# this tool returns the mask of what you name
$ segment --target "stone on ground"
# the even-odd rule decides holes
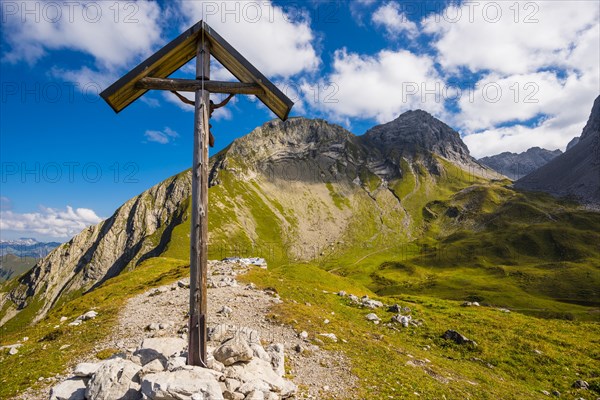
[[[106,361],[100,366],[88,384],[86,392],[86,398],[97,400],[113,400],[117,399],[124,400],[138,400],[140,387],[138,374],[141,368],[140,366],[130,361],[116,358]]]
[[[141,385],[141,390],[145,399],[158,400],[193,400],[197,399],[212,400],[219,400],[223,399],[220,385],[215,376],[210,370],[199,367],[186,367],[188,368],[170,372],[163,372],[147,375],[143,379]]]
[[[50,395],[50,400],[85,400],[86,385],[83,379],[76,378],[72,378],[62,382],[52,388]]]

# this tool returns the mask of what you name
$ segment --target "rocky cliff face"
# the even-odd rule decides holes
[[[227,151],[227,157],[238,157],[246,162],[245,169],[284,179],[291,179],[290,170],[297,172],[297,179],[324,182],[331,178],[343,177],[353,181],[360,175],[361,170],[367,170],[382,179],[387,180],[398,178],[403,175],[400,165],[402,159],[413,161],[418,159],[429,167],[429,171],[435,173],[437,166],[433,156],[440,156],[449,161],[472,170],[478,169],[484,174],[490,171],[470,156],[469,151],[457,132],[425,111],[417,110],[403,113],[396,120],[374,127],[361,136],[357,136],[337,125],[330,124],[323,120],[310,120],[302,118],[292,118],[285,122],[271,121],[242,138],[235,140]],[[219,164],[215,162],[215,168],[221,168]]]
[[[580,137],[580,141],[586,140],[590,138],[597,138],[600,133],[600,94],[595,100],[592,108],[590,116],[582,132]]]
[[[360,165],[366,164],[371,151],[363,145],[361,139],[341,127],[319,119],[311,120],[303,118],[291,118],[285,122],[277,120],[271,121],[256,129],[246,136],[235,140],[227,151],[227,157],[237,159],[243,166],[245,170],[260,173],[272,179],[277,179],[316,182],[322,182],[333,174],[341,173],[331,166],[335,164],[342,165],[350,180],[354,179],[356,175],[353,171]]]
[[[271,121],[240,138],[211,159],[210,178],[211,187],[210,244],[254,246],[260,241],[269,241],[276,250],[298,259],[311,259],[332,250],[337,243],[375,240],[379,236],[410,238],[413,229],[418,229],[406,207],[413,207],[421,222],[421,202],[443,178],[444,165],[451,165],[488,172],[473,159],[456,131],[421,110],[402,114],[397,120],[372,129],[363,136],[356,136],[339,126],[320,120],[292,118],[285,122]],[[0,293],[0,325],[28,306],[38,308],[36,320],[42,318],[57,302],[93,288],[127,268],[133,268],[144,259],[165,254],[168,244],[189,242],[189,227],[186,223],[192,176],[186,172],[166,180],[127,202],[110,218],[96,226],[88,228],[58,248],[40,262],[6,293]],[[190,256],[185,245],[179,245],[178,253],[167,256],[185,259]]]
[[[422,110],[404,112],[396,119],[388,123],[377,126],[367,131],[364,137],[365,141],[380,149],[386,155],[395,152],[409,156],[416,154],[432,152],[454,162],[467,165],[474,163],[474,159],[469,155],[469,151],[457,132],[439,120]]]
[[[568,151],[532,173],[517,181],[515,187],[526,190],[541,191],[562,197],[569,197],[594,206],[600,206],[600,95],[595,101],[588,121],[582,132],[579,142]]]
[[[10,307],[14,309],[5,314],[3,323],[10,316],[32,303],[41,305],[36,319],[42,318],[61,296],[68,296],[69,293],[87,290],[118,274],[130,265],[134,265],[139,260],[160,252],[164,244],[160,239],[162,235],[155,238],[154,233],[167,232],[180,222],[186,216],[181,214],[181,204],[190,195],[191,179],[190,173],[182,173],[157,185],[122,205],[110,218],[95,226],[89,227],[56,249],[35,266],[32,270],[18,280],[18,286],[0,299],[0,310],[10,301]]]
[[[534,171],[549,162],[549,161],[562,154],[562,151],[558,149],[553,151],[548,150],[537,147],[533,147],[524,152],[517,154],[518,153],[505,152],[492,156],[490,156],[479,159],[478,161],[513,180],[516,180]]]
[[[579,136],[576,136],[567,144],[566,151],[570,150],[572,148],[579,142],[580,138]]]

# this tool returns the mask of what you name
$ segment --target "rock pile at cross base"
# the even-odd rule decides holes
[[[273,344],[265,348],[261,345],[259,332],[248,328],[239,328],[226,325],[219,325],[211,331],[210,344],[216,347],[210,349],[207,363],[209,368],[186,365],[186,340],[176,337],[148,338],[130,355],[118,354],[107,360],[97,363],[82,363],[76,366],[72,377],[54,387],[51,393],[51,400],[112,400],[116,399],[131,400],[145,399],[160,400],[206,400],[229,399],[275,400],[289,398],[295,395],[297,391],[296,385],[284,378],[284,346],[280,344]]]
[[[273,306],[284,301],[271,289],[260,290],[253,284],[244,285],[237,282],[236,276],[250,269],[267,266],[242,260],[209,261],[208,298],[208,368],[187,366],[187,312],[189,297],[189,279],[152,289],[129,300],[119,315],[119,323],[104,341],[95,345],[94,353],[109,349],[119,350],[111,359],[99,361],[92,355],[78,360],[70,375],[62,377],[49,393],[52,400],[175,399],[179,400],[218,399],[251,399],[320,398],[324,395],[331,398],[348,398],[356,384],[356,377],[351,374],[349,362],[341,353],[326,350],[310,342],[319,342],[317,333],[298,332],[271,319]],[[33,393],[24,394],[26,399],[48,399],[47,390],[45,395]]]

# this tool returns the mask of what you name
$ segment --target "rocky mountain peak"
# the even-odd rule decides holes
[[[279,143],[293,146],[347,138],[351,133],[339,126],[328,122],[322,119],[310,119],[302,117],[292,117],[285,121],[278,120],[278,119],[267,122],[254,130],[246,136],[236,139],[234,143],[245,145],[249,142],[253,142],[257,145],[264,144],[263,142]]]
[[[595,101],[587,123],[583,130],[578,143],[574,145],[567,151],[533,172],[517,181],[515,187],[526,190],[546,192],[559,197],[569,197],[596,208],[600,203],[600,165],[599,161],[600,149],[600,95]]]
[[[567,144],[566,151],[570,150],[572,148],[578,143],[579,143],[580,137],[578,136],[576,136]]]
[[[504,152],[496,155],[481,158],[479,161],[485,165],[506,176],[511,179],[516,180],[532,172],[541,167],[563,153],[559,149],[552,151],[538,147],[533,147],[521,153]]]
[[[590,116],[584,128],[580,137],[580,140],[584,140],[590,137],[596,136],[600,135],[600,94],[595,100],[592,108]]]
[[[472,161],[467,147],[461,139],[459,133],[424,110],[411,110],[402,114],[393,121],[373,127],[365,135],[365,139],[381,149],[399,150],[403,153],[417,153],[425,151],[430,151],[451,160],[463,163],[468,163]]]

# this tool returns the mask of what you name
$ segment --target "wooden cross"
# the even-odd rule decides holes
[[[192,174],[192,207],[190,245],[190,299],[188,345],[188,365],[206,366],[206,348],[207,334],[206,323],[207,295],[206,284],[207,280],[208,210],[208,147],[210,108],[209,93],[221,93],[255,95],[282,120],[286,120],[294,103],[265,77],[228,43],[202,20],[194,25],[129,72],[101,93],[101,97],[118,113],[150,90],[162,90],[195,92],[194,140]],[[211,55],[216,59],[237,78],[240,82],[219,82],[210,80],[210,59]],[[167,79],[170,75],[194,58],[196,56],[196,79]]]

